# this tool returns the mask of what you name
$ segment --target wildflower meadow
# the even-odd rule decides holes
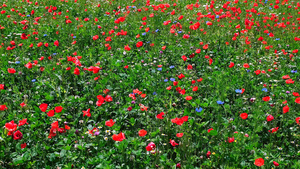
[[[274,168],[300,169],[300,163],[300,21],[300,1],[296,0],[0,0],[0,168],[9,169],[150,169],[204,169],[209,168],[224,169],[259,168],[268,169]]]

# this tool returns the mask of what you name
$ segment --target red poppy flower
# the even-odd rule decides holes
[[[270,97],[268,96],[264,97],[263,96],[262,100],[268,102],[266,101],[270,101]]]
[[[76,67],[74,70],[74,74],[77,75],[81,74],[80,73],[80,70]]]
[[[164,112],[162,112],[155,117],[159,119],[164,119],[163,115],[165,115]]]
[[[21,126],[29,123],[27,123],[27,118],[25,119],[20,120],[18,126]]]
[[[42,112],[46,112],[48,105],[49,104],[43,103],[39,106],[39,107]]]
[[[229,136],[228,141],[228,143],[230,143],[234,142],[234,137],[230,138]]]
[[[13,122],[15,121],[12,121],[10,122],[5,124],[5,128],[9,131],[8,135],[12,135],[13,132],[16,131],[17,127],[17,124]]]
[[[108,95],[104,98],[106,102],[111,102],[112,101],[112,97],[109,95]]]
[[[124,48],[125,50],[130,51],[131,49],[127,44]]]
[[[55,46],[59,46],[59,42],[56,40],[54,43]]]
[[[4,84],[0,84],[0,90],[4,90]]]
[[[270,116],[267,116],[266,120],[267,118],[267,121],[271,121],[275,119],[274,118],[272,115],[268,115]]]
[[[298,117],[295,119],[296,123],[300,125],[300,117]]]
[[[150,142],[146,147],[147,152],[148,151],[151,151],[155,149],[156,147],[156,145],[152,142]]]
[[[171,119],[172,124],[173,123],[177,123],[176,124],[181,126],[184,122],[183,119],[179,118],[176,117],[175,119]]]
[[[21,144],[21,149],[24,149],[27,145],[28,144],[25,143]]]
[[[259,158],[255,160],[254,164],[257,166],[263,166],[264,164],[264,159],[263,158]]]
[[[229,68],[232,68],[235,64],[232,62],[230,62]]]
[[[278,165],[280,164],[275,161],[273,161],[273,164],[276,166],[280,166]]]
[[[54,110],[50,110],[47,114],[49,117],[53,117],[55,113]]]
[[[175,142],[175,141],[170,139],[170,143],[174,148],[176,145],[180,145],[179,144]]]
[[[299,104],[300,104],[300,97],[299,97],[295,99],[295,102]]]
[[[289,112],[289,108],[287,104],[284,108],[283,106],[283,113],[285,113]]]
[[[125,134],[121,132],[117,135],[118,134],[114,134],[112,137],[114,141],[119,141],[120,142],[124,140],[125,138],[126,140],[125,135]]]
[[[247,113],[244,113],[240,114],[240,117],[245,120],[246,118],[247,120],[248,114]]]
[[[90,108],[86,111],[83,110],[82,113],[83,111],[83,117],[86,116],[90,117],[91,116],[90,109]]]
[[[138,47],[138,48],[144,45],[143,44],[143,43],[144,42],[140,41],[136,43],[136,47]]]
[[[287,85],[288,84],[294,84],[294,81],[291,79],[289,79],[285,81]]]
[[[242,66],[245,68],[249,68],[250,67],[248,63],[246,63]]]
[[[190,96],[186,96],[186,100],[192,100],[192,97]]]
[[[288,75],[286,75],[281,78],[283,79],[289,79],[291,77]]]
[[[55,107],[55,111],[56,113],[60,113],[63,109],[63,107],[61,106],[57,106],[59,107]]]
[[[111,127],[116,123],[112,120],[114,119],[111,119],[105,122],[105,124],[106,126]]]
[[[18,130],[13,134],[13,139],[15,140],[19,140],[23,138],[23,134]]]
[[[177,133],[176,136],[180,138],[185,134],[183,133]]]
[[[215,129],[211,128],[209,130],[208,128],[208,133],[213,130]]]
[[[144,137],[147,133],[147,131],[143,129],[138,132],[138,133],[140,137]]]
[[[12,74],[16,73],[16,70],[13,68],[8,68],[8,73]]]

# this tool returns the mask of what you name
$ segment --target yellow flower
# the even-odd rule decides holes
[[[215,152],[213,152],[212,155],[215,155]]]

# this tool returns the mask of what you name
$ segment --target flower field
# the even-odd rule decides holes
[[[116,168],[129,169],[157,168],[161,169],[178,168],[190,169],[211,168],[300,168],[300,51],[300,2],[295,0],[121,0],[7,0],[0,3],[0,168],[72,169],[97,168],[112,169]]]

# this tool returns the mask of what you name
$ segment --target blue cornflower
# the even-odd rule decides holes
[[[143,36],[147,34],[146,33],[142,33]]]
[[[164,79],[164,82],[168,82],[168,79]]]
[[[269,91],[265,88],[263,88],[262,91],[266,92]]]
[[[73,38],[76,38],[76,36],[73,36]]]
[[[27,17],[30,17],[30,15],[27,15]]]
[[[297,73],[297,70],[292,70],[291,73]]]
[[[171,65],[169,68],[171,69],[175,67],[176,66]]]
[[[56,55],[58,53],[53,53],[53,55]]]
[[[172,22],[175,23],[177,23],[177,21]]]
[[[156,29],[155,32],[158,32],[159,30],[160,29]]]
[[[217,101],[217,104],[221,105],[225,103],[221,101]]]
[[[238,89],[236,89],[235,92],[238,93],[242,93],[242,90]]]
[[[204,109],[200,107],[198,108],[196,108],[196,112],[200,112]]]
[[[247,72],[250,72],[250,70],[247,70]]]
[[[183,32],[182,31],[178,31],[179,34]]]
[[[219,17],[219,15],[216,15],[217,20]]]
[[[33,79],[32,82],[36,82],[36,79]]]
[[[281,39],[280,38],[276,38],[277,41]]]
[[[44,34],[44,37],[48,35],[46,34]]]
[[[270,10],[273,10],[271,9],[273,8],[269,7]]]
[[[20,64],[20,61],[17,61],[14,63],[19,64]]]
[[[155,92],[153,92],[153,95],[157,95],[157,93]]]
[[[136,6],[131,7],[134,8],[136,8]]]
[[[162,68],[157,68],[158,71],[162,71]]]
[[[175,78],[170,78],[170,81],[174,82],[175,80]]]

